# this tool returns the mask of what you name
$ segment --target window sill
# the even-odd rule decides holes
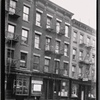
[[[34,49],[41,50],[41,48],[40,48],[36,48]]]
[[[29,23],[31,22],[29,21],[23,20],[24,22]]]
[[[74,41],[72,42],[77,43],[77,41]]]
[[[70,37],[66,36],[65,37],[70,39]]]
[[[76,59],[73,59],[71,60],[76,61]]]
[[[69,58],[69,56],[68,55],[64,55],[64,56]]]
[[[35,24],[37,27],[41,28],[43,27]]]
[[[23,43],[21,43],[21,45],[29,47],[28,46],[30,45]]]

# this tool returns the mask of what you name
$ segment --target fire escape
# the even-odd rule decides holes
[[[15,31],[14,29],[14,32],[12,32],[8,31],[8,25],[5,30],[5,46],[7,47],[6,52],[7,53],[5,61],[5,78],[6,76],[5,80],[6,78],[5,83],[6,81],[5,85],[6,89],[6,94],[5,92],[6,97],[10,97],[12,94],[13,89],[12,87],[13,81],[12,83],[14,76],[12,74],[14,70],[15,72],[16,66],[17,68],[17,64],[19,60],[14,58],[14,50],[13,50],[16,45],[19,41],[19,36]],[[7,22],[6,20],[5,24],[8,24],[9,18],[14,19],[12,20],[17,20],[20,16],[20,11],[18,7],[17,6],[18,1],[14,1],[16,2],[16,6],[15,7],[12,5],[10,0],[6,0],[5,3],[5,10],[6,18]]]

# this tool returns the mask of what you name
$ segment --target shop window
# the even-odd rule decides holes
[[[41,80],[36,80],[32,79],[31,82],[31,87],[32,85],[31,90],[31,94],[33,94],[37,92],[40,93],[42,92],[42,87],[43,81]]]
[[[72,97],[78,97],[78,89],[80,87],[76,84],[72,84],[72,88],[71,91],[72,89],[71,96]]]
[[[61,87],[62,85],[61,92],[61,96],[64,97],[68,97],[69,89],[69,82],[63,81]]]
[[[28,95],[29,91],[29,78],[25,77],[17,77],[16,81],[15,79],[14,82],[14,86],[13,84],[14,91],[16,94],[17,95],[21,95],[23,94],[26,95],[24,94]]]

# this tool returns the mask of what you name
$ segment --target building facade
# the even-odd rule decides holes
[[[71,38],[71,50],[70,54],[71,52],[70,61],[70,76],[72,79],[72,83],[74,83],[74,86],[78,89],[74,90],[76,91],[75,93],[78,98],[80,98],[80,96],[82,100],[88,100],[92,99],[91,100],[95,98],[96,96],[96,89],[95,91],[96,86],[95,81],[96,83],[96,35],[95,30],[81,22],[76,20],[77,19],[73,19],[72,21]],[[80,91],[80,93],[77,92]],[[94,90],[95,92],[92,91]]]
[[[72,78],[71,70],[72,70],[71,63],[72,65],[72,48],[74,44],[72,42],[73,32],[74,26],[72,27],[73,22],[72,19],[73,13],[72,13],[61,7],[48,0],[6,0],[5,3],[5,99],[10,100],[59,100],[78,100],[82,97],[72,96],[77,94],[73,93],[78,89],[73,85],[74,80],[76,82],[78,78],[76,77]],[[84,82],[85,85],[89,84],[88,82]],[[88,98],[84,98],[86,99],[82,99],[83,100],[88,100]],[[76,47],[79,49],[78,45]]]

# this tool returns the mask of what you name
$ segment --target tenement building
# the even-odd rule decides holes
[[[71,52],[70,57],[70,76],[72,80],[71,82],[72,84],[72,88],[71,86],[73,93],[73,95],[78,98],[81,98],[81,100],[94,100],[96,96],[96,83],[95,85],[96,79],[96,33],[94,29],[88,26],[81,22],[74,19],[72,21],[71,38],[71,49],[70,54]]]
[[[91,62],[91,65],[86,59],[87,63],[83,61],[79,62],[78,56],[77,54],[77,59],[75,60],[72,59],[73,52],[72,48],[75,47],[77,50],[84,50],[84,56],[85,58],[86,50],[89,54],[88,55],[94,58],[96,53],[92,51],[95,49],[89,49],[88,51],[88,46],[82,47],[78,44],[80,43],[78,39],[81,31],[84,36],[89,36],[89,37],[94,44],[95,46],[95,40],[96,40],[94,32],[94,30],[88,26],[81,23],[77,21],[72,20],[73,13],[59,6],[48,0],[5,0],[5,99],[8,100],[81,100],[89,100],[89,98],[94,96],[92,92],[91,91],[92,87],[91,83],[95,83],[94,79],[92,72],[94,73],[95,69],[94,70],[95,67],[93,62]],[[85,72],[86,67],[90,71],[89,75],[89,78],[85,77],[84,74],[80,74],[84,76],[84,79],[82,76],[79,80],[78,69],[82,73],[82,72],[86,73]],[[77,33],[77,43],[73,43],[73,36],[74,28]],[[83,29],[84,29],[85,26],[85,30],[81,29],[81,25],[83,25]],[[72,68],[75,62],[76,67]],[[78,68],[81,65],[82,70]],[[76,54],[75,52],[74,50],[74,54]],[[90,51],[92,52],[94,53],[90,53]],[[85,37],[84,40],[85,42]]]

